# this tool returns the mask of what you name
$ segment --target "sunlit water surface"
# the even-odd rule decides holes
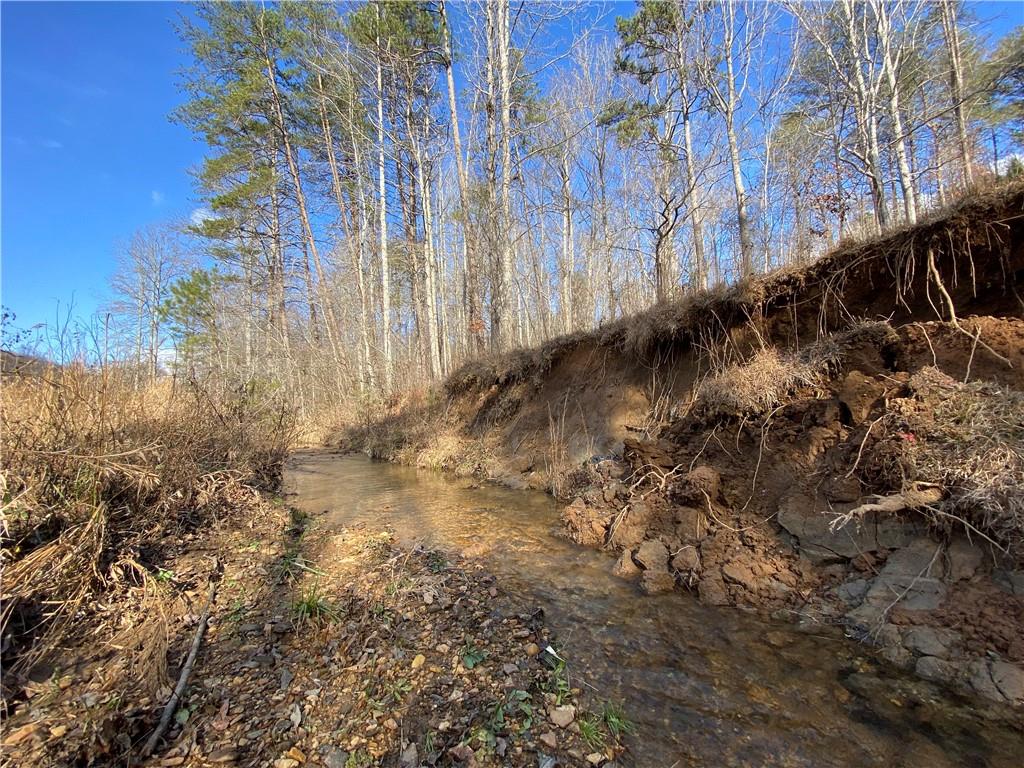
[[[371,461],[363,457],[318,451],[295,454],[286,474],[289,502],[311,513],[325,513],[318,523],[329,531],[359,524],[391,527],[403,544],[417,543],[479,559],[522,610],[541,608],[573,670],[605,698],[619,699],[638,728],[627,740],[630,751],[622,762],[640,767],[672,766],[1023,766],[1024,736],[1020,725],[997,720],[924,682],[898,676],[879,666],[868,650],[830,631],[804,633],[787,624],[767,623],[736,609],[705,607],[687,593],[645,598],[634,585],[610,575],[611,555],[579,547],[558,535],[558,505],[547,495],[446,478],[438,473]]]

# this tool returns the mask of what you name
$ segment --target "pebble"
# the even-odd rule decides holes
[[[213,751],[207,756],[207,760],[213,763],[225,763],[234,762],[237,758],[237,751],[233,748],[222,748]]]
[[[558,739],[554,732],[549,731],[539,735],[539,740],[546,746],[551,749],[557,748]]]
[[[541,650],[539,646],[535,643],[530,643],[525,647],[525,651],[526,655],[531,657],[535,656],[539,654]]]
[[[553,724],[561,728],[566,728],[575,720],[575,707],[571,705],[564,705],[552,709],[549,713],[549,718]]]
[[[423,654],[417,654],[414,658],[411,665],[413,669],[417,669],[425,663],[426,659]]]
[[[598,752],[594,752],[587,755],[585,759],[591,765],[595,766],[599,765],[603,762],[605,758],[604,754]]]

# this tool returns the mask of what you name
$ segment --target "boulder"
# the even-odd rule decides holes
[[[958,536],[947,546],[946,555],[948,568],[947,579],[951,583],[972,578],[982,565],[984,558],[984,551],[964,538]]]
[[[651,514],[651,510],[645,502],[637,501],[629,504],[625,512],[614,526],[608,542],[617,548],[631,548],[637,546],[644,540]]]
[[[646,570],[658,570],[665,571],[667,568],[669,553],[667,549],[663,543],[657,540],[645,540],[635,553],[634,558],[639,565]]]
[[[890,555],[879,575],[873,580],[861,605],[845,615],[850,623],[870,631],[881,623],[891,608],[898,606],[903,610],[919,611],[932,610],[939,607],[945,597],[946,587],[942,580],[944,565],[939,550],[941,545],[927,538],[919,538],[909,546]]]
[[[611,516],[606,510],[598,509],[588,505],[582,498],[577,498],[574,502],[563,508],[561,515],[561,519],[569,537],[577,543],[587,546],[593,546],[603,544]]]
[[[925,655],[918,659],[915,666],[915,673],[921,678],[938,683],[949,684],[959,679],[959,667],[953,663],[935,656]]]
[[[993,574],[994,580],[996,584],[1011,594],[1015,595],[1024,596],[1024,571],[1020,570],[1001,570]]]
[[[1005,701],[1005,697],[995,683],[988,661],[978,657],[969,663],[967,669],[967,678],[970,688],[979,695],[990,700],[1000,702]]]
[[[631,550],[624,550],[613,567],[612,572],[615,575],[622,578],[633,578],[642,571],[634,561]]]
[[[857,606],[862,602],[869,588],[869,582],[864,579],[855,579],[842,583],[837,589],[837,596],[846,604],[852,606]]]
[[[684,476],[683,480],[693,497],[701,500],[705,495],[712,501],[716,500],[719,494],[721,482],[720,474],[713,468],[707,465],[700,465],[695,467]]]
[[[957,634],[950,631],[927,626],[916,626],[910,628],[903,633],[902,642],[907,649],[919,655],[932,657],[947,658],[950,652],[950,647],[956,642]]]
[[[990,665],[991,678],[997,688],[1006,700],[1013,704],[1024,704],[1024,669],[1017,665],[999,660],[993,660]]]
[[[726,580],[740,585],[749,591],[753,592],[757,590],[758,582],[757,576],[754,572],[753,565],[750,558],[741,556],[727,562],[722,568],[722,573]]]
[[[665,570],[652,569],[643,571],[640,578],[640,588],[645,594],[652,595],[667,593],[672,591],[675,586],[675,580],[673,576]]]
[[[706,516],[702,510],[691,507],[677,507],[674,514],[676,525],[675,530],[676,534],[681,541],[689,543],[698,543],[706,537]]]
[[[716,606],[722,606],[730,604],[730,599],[723,580],[717,573],[706,577],[701,580],[698,585],[698,594],[701,602],[707,605]]]
[[[687,573],[699,571],[701,566],[700,556],[697,548],[691,545],[686,545],[675,554],[671,560],[671,568],[682,573]]]
[[[780,504],[777,518],[780,525],[798,539],[800,552],[817,564],[852,558],[881,549],[894,549],[906,546],[924,530],[920,523],[904,519],[894,514],[867,513],[860,519],[835,530],[830,527],[835,515],[848,511],[856,504],[832,504],[830,512],[823,512],[831,505],[802,493],[787,496]]]
[[[857,425],[866,420],[876,402],[882,397],[885,391],[885,384],[871,377],[865,376],[861,371],[853,370],[845,378],[839,388],[838,399],[846,408],[852,424]]]

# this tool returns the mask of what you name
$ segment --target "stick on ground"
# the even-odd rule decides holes
[[[196,659],[206,629],[213,600],[215,596],[217,585],[217,581],[211,581],[206,603],[194,636],[189,653],[174,690],[164,708],[158,725],[145,744],[142,753],[144,757],[150,755],[161,737],[166,730],[183,694]]]

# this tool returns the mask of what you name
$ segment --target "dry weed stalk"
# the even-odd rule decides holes
[[[149,689],[162,678],[160,662],[166,651],[165,609],[149,574],[157,565],[136,560],[141,543],[152,543],[166,534],[216,519],[221,511],[242,509],[258,488],[275,483],[292,436],[290,413],[274,395],[251,387],[233,388],[217,381],[176,387],[165,379],[140,388],[126,370],[95,371],[73,366],[47,369],[45,376],[19,376],[5,379],[0,401],[0,420],[4,436],[4,464],[0,480],[5,491],[2,504],[4,573],[1,630],[11,649],[5,661],[13,674],[23,673],[53,653],[72,633],[87,631],[90,621],[100,622],[99,594],[142,592],[125,603],[149,614],[147,622],[117,627],[110,642],[128,651],[128,665]]]

